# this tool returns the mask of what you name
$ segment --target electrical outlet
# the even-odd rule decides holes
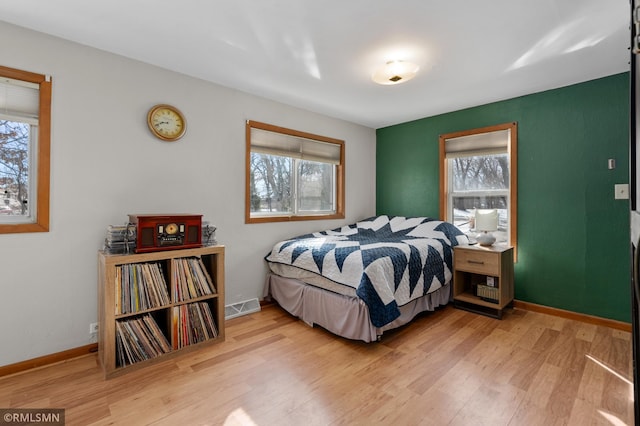
[[[629,199],[629,185],[627,184],[615,184],[614,187],[614,198],[617,199]]]
[[[90,334],[97,334],[98,332],[98,323],[90,323],[89,330],[90,328]]]

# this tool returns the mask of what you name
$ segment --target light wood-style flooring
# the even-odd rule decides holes
[[[631,338],[627,332],[518,309],[508,311],[501,321],[449,307],[421,316],[408,326],[385,335],[381,342],[367,344],[342,339],[318,328],[311,328],[286,313],[273,304],[259,312],[227,321],[227,341],[105,381],[95,354],[0,379],[0,408],[66,408],[66,425],[303,425],[493,425],[633,425],[633,400]]]

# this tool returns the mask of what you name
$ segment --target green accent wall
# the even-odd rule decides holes
[[[515,298],[519,300],[580,313],[627,322],[631,321],[630,301],[629,200],[614,200],[614,184],[628,183],[629,99],[629,73],[623,73],[596,80],[382,128],[377,130],[377,151],[376,208],[378,214],[439,217],[439,177],[438,138],[440,134],[516,121],[518,126],[518,260],[515,266]],[[617,167],[609,171],[606,161],[615,158]]]

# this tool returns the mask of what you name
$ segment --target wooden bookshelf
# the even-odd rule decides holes
[[[224,246],[218,246],[123,255],[106,254],[103,250],[98,253],[99,275],[99,324],[98,337],[99,357],[106,378],[146,366],[180,353],[223,341],[225,337],[224,312]]]

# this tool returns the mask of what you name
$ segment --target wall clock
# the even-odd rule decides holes
[[[147,118],[148,125],[153,135],[162,140],[167,141],[175,141],[181,138],[186,131],[186,120],[183,114],[176,108],[170,105],[164,104],[158,104],[149,110]]]

